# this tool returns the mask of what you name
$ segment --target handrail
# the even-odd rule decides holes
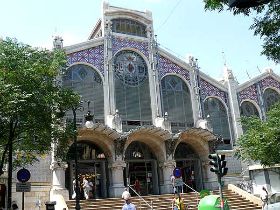
[[[142,200],[152,209],[150,210],[153,210],[153,204],[151,205],[140,195],[129,185],[127,186]]]
[[[190,189],[196,193],[197,205],[198,207],[199,199],[198,198],[199,192],[194,189],[188,185],[184,182],[183,183],[186,187]]]

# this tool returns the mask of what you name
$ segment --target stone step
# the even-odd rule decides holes
[[[121,198],[110,198],[106,199],[100,199],[80,200],[81,210],[121,210],[124,202]],[[224,190],[223,193],[224,197],[227,199],[231,210],[257,210],[261,209],[261,208],[240,196],[229,190]],[[163,195],[157,195],[143,196],[147,203],[151,205],[151,201],[153,204],[153,210],[162,210],[171,209],[171,202],[173,198],[173,194],[165,194]],[[183,197],[188,210],[197,210],[197,206],[199,199],[197,202],[197,194],[193,193],[186,193],[182,194]],[[137,206],[137,210],[150,210],[150,208],[144,201],[137,197],[132,197],[132,202]],[[75,210],[75,199],[67,202],[69,210]],[[218,192],[214,190],[213,194],[218,194]]]

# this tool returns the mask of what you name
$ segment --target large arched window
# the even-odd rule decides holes
[[[189,127],[193,127],[193,114],[191,101],[191,97],[189,89],[184,81],[180,77],[173,75],[166,75],[161,81],[162,95],[163,107],[163,111],[168,113],[168,118],[171,122],[171,127],[173,132],[178,132],[179,130],[183,130]]]
[[[265,110],[268,111],[271,107],[273,105],[277,102],[278,102],[280,97],[279,98],[279,93],[276,91],[272,89],[269,88],[265,90],[263,95]]]
[[[123,121],[123,130],[127,131],[137,126],[148,125],[152,124],[151,104],[150,97],[149,83],[148,76],[148,69],[145,61],[140,55],[133,51],[127,50],[119,52],[116,56],[114,60],[115,80],[115,89],[116,105],[116,109],[118,109]]]
[[[213,133],[217,135],[221,135],[221,136],[226,144],[230,144],[230,133],[228,119],[227,111],[225,107],[221,101],[216,98],[210,98],[206,99],[204,103],[204,108],[205,118],[208,122],[210,127],[213,129]]]
[[[102,80],[99,74],[94,69],[89,66],[82,64],[78,64],[70,67],[63,78],[63,87],[69,88],[76,92],[81,96],[81,100],[85,102],[90,101],[89,108],[94,114],[95,120],[98,122],[104,122],[104,104],[103,85]],[[87,104],[85,107],[85,111],[81,111],[77,112],[77,122],[82,124],[84,116],[87,111]],[[68,112],[69,118],[73,118],[70,112]]]
[[[145,37],[147,37],[146,32],[146,26],[136,21],[129,19],[113,19],[112,22],[112,31],[114,32],[126,34],[138,36]]]
[[[242,101],[241,107],[241,111],[240,109],[241,113],[239,113],[243,116],[248,116],[246,117],[253,116],[258,116],[259,118],[259,113],[256,107],[253,103],[248,101],[244,101],[243,103]]]

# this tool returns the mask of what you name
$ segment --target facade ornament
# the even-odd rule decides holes
[[[58,169],[62,169],[66,170],[67,167],[68,169],[68,164],[66,162],[62,161],[56,161],[52,162],[50,166],[50,170],[53,170],[51,171]]]
[[[63,47],[63,41],[62,37],[58,36],[55,36],[53,42],[53,48],[56,49],[62,49]]]
[[[217,137],[217,138],[213,140],[208,142],[209,149],[209,153],[215,153],[218,146],[219,145],[223,144],[223,139],[221,137]]]
[[[166,153],[167,157],[173,157],[173,154],[175,150],[175,147],[177,143],[178,139],[172,138],[173,139],[168,139],[165,141]]]
[[[121,137],[119,138],[118,138],[114,140],[115,154],[115,160],[120,159],[120,158],[123,159],[123,153],[126,140],[126,137]]]
[[[112,21],[107,19],[105,22],[105,27],[107,30],[111,30],[112,26]]]

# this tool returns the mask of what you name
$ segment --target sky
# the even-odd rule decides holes
[[[148,10],[152,12],[154,23],[154,28],[160,47],[166,50],[182,59],[187,61],[188,56],[191,55],[198,59],[198,64],[201,71],[218,80],[222,78],[225,63],[232,71],[238,82],[242,83],[258,75],[266,68],[271,67],[275,73],[280,74],[280,66],[260,55],[262,50],[262,41],[259,37],[255,36],[249,28],[253,21],[252,17],[238,16],[234,16],[228,11],[224,11],[220,13],[216,12],[205,11],[203,0],[108,0],[110,5],[143,11]],[[35,47],[44,47],[50,49],[52,48],[52,40],[55,35],[61,35],[64,41],[64,47],[86,41],[97,21],[101,16],[101,9],[103,0],[9,0],[0,0],[0,37],[4,38],[8,37],[15,38],[19,41]]]

